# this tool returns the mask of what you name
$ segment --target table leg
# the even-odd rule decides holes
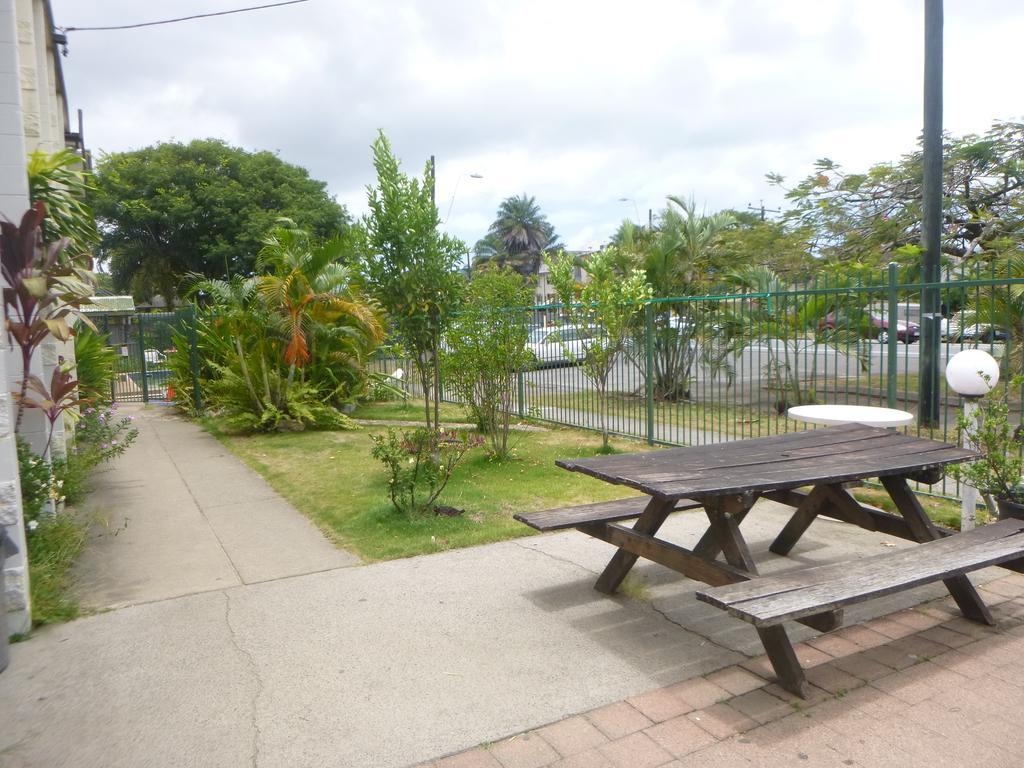
[[[940,534],[921,506],[916,496],[907,484],[906,478],[899,476],[881,477],[883,485],[907,523],[917,541],[924,542],[940,538]],[[984,624],[994,625],[995,621],[976,589],[965,574],[942,580],[965,617]]]
[[[737,517],[746,514],[756,499],[754,495],[724,497],[709,501],[704,505],[711,524],[709,532],[714,535],[716,543],[731,566],[743,568],[756,576],[757,570],[748,548],[739,531]],[[757,631],[781,685],[796,695],[806,697],[804,673],[784,627],[777,625],[768,627],[758,627]]]
[[[638,555],[619,549],[611,559],[595,583],[595,589],[606,594],[614,593],[638,559]],[[654,535],[675,507],[676,501],[652,498],[634,525],[632,531],[648,536]]]
[[[773,626],[757,628],[759,636],[776,673],[780,685],[787,690],[802,698],[806,698],[806,680],[805,675],[786,632],[782,624]]]
[[[714,528],[710,527],[702,536],[694,548],[693,553],[704,558],[711,560],[715,559],[721,551],[721,548]],[[739,526],[749,512],[750,508],[748,508],[732,514],[732,516],[737,526]]]
[[[758,572],[755,563],[747,545],[739,530],[739,522],[750,510],[757,498],[755,494],[741,494],[716,498],[706,501],[704,507],[710,523],[709,533],[714,537],[714,549],[722,552],[729,564],[741,568],[755,576]]]
[[[805,498],[769,548],[772,553],[785,556],[789,553],[824,507],[828,504],[829,495],[827,486],[816,486]]]

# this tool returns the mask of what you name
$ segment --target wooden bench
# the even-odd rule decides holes
[[[840,611],[843,607],[941,580],[949,585],[966,573],[989,566],[1003,564],[1016,570],[1024,560],[1024,520],[1003,520],[984,527],[906,548],[877,554],[856,561],[813,567],[772,577],[759,577],[743,582],[697,591],[697,598],[727,611],[757,628],[782,686],[804,697],[804,674],[781,623],[788,620],[797,620],[827,611]],[[994,623],[986,608],[981,604],[980,614],[966,617],[985,623]]]
[[[639,517],[651,501],[649,496],[635,496],[629,498],[513,515],[514,519],[540,531],[549,531],[573,528],[590,523],[613,522]],[[676,503],[674,511],[699,508],[702,504],[686,499],[681,499]]]

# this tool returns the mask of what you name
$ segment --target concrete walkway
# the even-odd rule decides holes
[[[651,563],[636,567],[626,597],[609,598],[592,590],[593,580],[611,554],[607,545],[572,531],[356,568],[352,556],[333,548],[303,517],[197,427],[156,409],[140,412],[141,441],[105,473],[91,502],[108,510],[111,531],[96,539],[82,565],[82,586],[89,605],[122,607],[42,631],[12,648],[12,664],[0,677],[0,764],[6,768],[211,766],[396,768],[433,760],[627,700],[756,660],[761,649],[754,629],[693,598],[694,585]],[[906,543],[825,520],[817,521],[788,559],[771,556],[766,549],[789,512],[764,502],[744,521],[744,531],[766,573],[801,564],[842,561]],[[461,754],[442,765],[539,766],[573,756],[545,736],[547,749],[524,756],[515,748]],[[941,585],[857,606],[847,620],[866,621],[943,595]],[[675,542],[692,547],[707,523],[699,512],[674,515],[662,531]],[[654,725],[646,713],[643,729],[601,732],[609,742]],[[610,748],[582,765],[615,765]],[[801,627],[794,640],[813,640],[813,632]]]
[[[359,564],[359,559],[333,546],[306,518],[299,514],[260,477],[230,454],[217,440],[190,423],[173,415],[168,407],[122,408],[135,417],[140,438],[125,454],[98,474],[96,488],[84,506],[98,518],[94,537],[80,561],[77,574],[81,601],[85,608],[103,609],[153,601]]]

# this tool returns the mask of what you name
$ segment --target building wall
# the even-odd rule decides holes
[[[67,112],[61,73],[51,34],[52,20],[48,0],[0,0],[0,215],[17,222],[29,205],[26,171],[27,154],[37,149],[50,153],[65,147]],[[23,377],[20,358],[9,350],[9,344],[0,343],[0,382],[7,382],[0,390],[0,523],[20,552],[4,562],[5,599],[9,632],[26,632],[30,626],[29,598],[22,510],[14,433],[15,411],[9,392],[18,386]],[[31,372],[47,381],[62,355],[73,360],[65,345],[50,339],[42,347],[31,367]],[[18,431],[41,454],[49,437],[46,421],[39,411],[27,410]],[[53,451],[59,454],[65,450],[63,424],[59,423],[53,437]]]
[[[22,118],[19,45],[14,0],[0,0],[0,214],[16,220],[28,205],[28,193],[25,165],[26,154]],[[30,625],[27,566],[25,559],[25,544],[14,435],[13,404],[9,395],[10,387],[6,385],[0,393],[0,523],[19,549],[19,553],[4,561],[5,601],[7,612],[7,627],[9,632],[26,632]],[[8,382],[19,377],[10,369],[20,367],[13,358],[6,343],[0,343],[0,382]]]

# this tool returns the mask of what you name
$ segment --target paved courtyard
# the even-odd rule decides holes
[[[179,766],[242,767],[563,766],[792,765],[1019,765],[1024,762],[1013,714],[1024,702],[1019,660],[1024,649],[1024,579],[995,568],[977,575],[1003,623],[997,631],[954,617],[939,585],[851,608],[846,629],[820,638],[803,626],[792,633],[815,688],[810,702],[795,701],[771,683],[754,629],[693,598],[694,585],[651,563],[635,568],[624,596],[609,598],[592,590],[593,580],[611,554],[608,545],[571,531],[397,561],[367,564],[333,546],[320,532],[210,436],[161,408],[137,409],[140,442],[103,474],[90,504],[103,521],[79,570],[82,600],[95,614],[41,631],[12,647],[12,666],[0,676],[0,764],[7,768]],[[765,571],[861,556],[906,543],[825,520],[816,521],[789,559],[770,556],[766,548],[787,517],[786,510],[764,502],[744,521],[744,532]],[[684,546],[695,542],[705,524],[701,513],[680,513],[662,531]]]

